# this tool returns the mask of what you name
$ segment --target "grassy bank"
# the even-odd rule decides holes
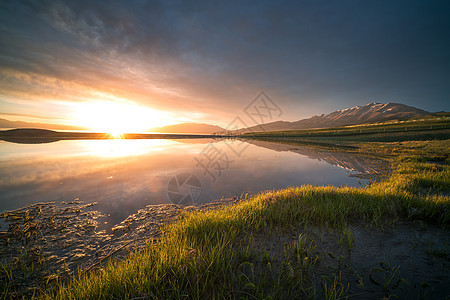
[[[243,134],[242,137],[247,138],[253,138],[269,140],[300,140],[319,141],[323,140],[328,141],[355,141],[359,142],[363,141],[380,142],[387,142],[417,140],[450,139],[450,119],[447,117],[437,117],[439,118],[421,119],[414,119],[403,121],[393,121],[382,123],[335,127],[335,128],[312,129],[280,131],[256,132]]]
[[[450,222],[450,174],[448,154],[449,141],[434,141],[387,144],[372,144],[365,146],[365,151],[379,152],[392,157],[395,167],[394,172],[384,181],[362,188],[304,186],[266,192],[231,206],[212,211],[187,214],[180,220],[166,228],[163,238],[157,243],[149,243],[145,251],[135,253],[123,262],[110,263],[102,269],[86,274],[80,275],[67,284],[60,283],[58,288],[43,293],[36,297],[51,299],[173,299],[232,299],[246,298],[250,299],[311,298],[317,297],[331,299],[354,295],[340,271],[344,258],[340,255],[321,251],[318,246],[317,230],[330,233],[336,239],[336,243],[350,252],[356,239],[352,228],[357,224],[372,228],[386,228],[405,221],[448,229]],[[388,294],[394,281],[401,283],[399,268],[387,268],[370,269],[370,280],[378,283],[383,291]],[[447,247],[429,251],[448,260]],[[336,262],[336,268],[328,269],[326,265],[331,256]],[[374,273],[386,272],[384,279],[376,279]]]

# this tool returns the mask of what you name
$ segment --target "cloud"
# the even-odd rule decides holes
[[[229,120],[263,89],[289,112],[284,117],[294,119],[370,101],[397,101],[431,110],[445,109],[446,98],[449,92],[450,43],[446,37],[449,33],[448,4],[436,1],[423,2],[419,1],[378,1],[373,3],[348,1],[332,2],[302,1],[260,2],[159,1],[26,1],[4,1],[0,8],[5,13],[0,22],[0,96],[40,101],[44,99],[58,101],[90,101],[99,95],[108,95],[127,99],[157,109],[184,112],[196,112],[213,119],[217,116]],[[425,107],[422,100],[432,94]]]

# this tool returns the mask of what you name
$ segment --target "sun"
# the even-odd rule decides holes
[[[107,133],[116,138],[120,138],[125,133],[133,133],[144,132],[153,127],[163,126],[172,123],[170,116],[166,112],[159,111],[128,102],[102,101],[95,101],[76,104],[74,112],[74,119],[82,126],[90,128],[94,131]]]

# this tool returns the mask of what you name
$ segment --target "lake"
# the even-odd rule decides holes
[[[238,197],[246,193],[253,194],[266,190],[277,189],[306,184],[344,186],[360,186],[366,184],[368,180],[359,178],[354,174],[372,174],[387,166],[382,160],[344,152],[321,150],[312,147],[289,145],[258,141],[196,139],[174,140],[149,139],[147,140],[75,140],[41,144],[19,144],[0,141],[0,211],[14,210],[36,202],[70,202],[77,198],[85,203],[98,202],[95,208],[108,216],[108,228],[118,223],[147,205],[169,203],[189,205],[196,205],[223,198]]]

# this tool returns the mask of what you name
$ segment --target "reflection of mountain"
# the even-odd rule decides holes
[[[358,154],[341,151],[332,152],[314,147],[291,145],[272,142],[253,140],[244,140],[247,142],[255,145],[261,147],[277,151],[288,151],[300,154],[309,158],[324,161],[330,164],[350,171],[354,171],[365,174],[381,174],[383,170],[387,170],[389,167],[388,163],[384,160],[366,156]]]
[[[223,140],[225,140],[225,138],[219,137],[213,137],[215,136],[208,138],[189,139],[174,139],[172,140],[182,144],[202,144],[206,145],[215,142],[219,142]]]
[[[56,142],[60,140],[59,138],[31,138],[23,137],[25,138],[17,137],[19,138],[13,137],[0,137],[0,141],[1,140],[8,142],[22,144],[38,144],[51,143]]]

